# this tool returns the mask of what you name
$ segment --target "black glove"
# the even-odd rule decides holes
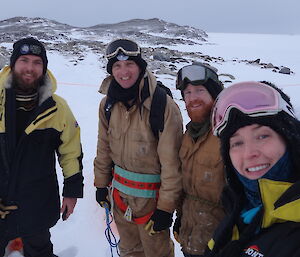
[[[149,230],[149,235],[152,235],[156,233],[171,227],[173,221],[172,219],[173,213],[171,213],[158,209],[157,208],[146,225],[145,228],[148,232]]]
[[[179,232],[181,225],[181,217],[179,216],[177,216],[174,223],[173,228],[173,234],[176,241],[180,243],[179,240]]]
[[[109,201],[108,194],[108,189],[106,188],[97,188],[96,193],[96,201],[98,202],[101,207],[106,208],[108,207],[110,211],[111,208],[111,205]]]

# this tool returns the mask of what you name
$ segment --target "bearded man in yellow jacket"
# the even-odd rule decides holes
[[[36,256],[53,257],[53,246],[51,242],[49,229],[54,226],[60,217],[60,212],[65,214],[63,216],[66,220],[73,212],[78,198],[83,198],[82,154],[80,140],[80,129],[66,101],[54,93],[56,89],[56,81],[51,72],[47,69],[48,61],[44,45],[35,38],[24,38],[14,43],[13,50],[10,60],[10,65],[3,68],[0,74],[0,190],[0,256],[4,256],[5,249],[9,241],[17,237],[21,237],[24,245],[24,257]],[[64,177],[63,198],[62,207],[60,201],[56,169],[56,161],[55,154],[57,154],[59,163],[62,168]]]

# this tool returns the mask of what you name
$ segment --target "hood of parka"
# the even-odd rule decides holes
[[[41,105],[43,102],[54,94],[57,88],[57,82],[54,76],[50,70],[47,70],[46,74],[44,76],[44,81],[43,85],[39,86],[38,90],[39,98],[38,104]],[[12,87],[12,79],[11,68],[8,66],[6,66],[1,70],[0,75],[0,90],[8,89]],[[3,104],[5,101],[5,94],[2,94],[3,98]]]
[[[241,112],[234,108],[229,114],[228,123],[226,127],[220,136],[221,148],[221,153],[225,167],[225,171],[227,182],[232,189],[238,194],[243,193],[243,186],[237,177],[236,172],[232,164],[229,154],[229,142],[230,138],[238,129],[248,125],[257,124],[270,127],[271,128],[280,135],[282,136],[285,141],[287,146],[287,150],[290,154],[292,164],[292,168],[295,176],[300,181],[300,158],[299,160],[300,152],[300,124],[299,120],[295,119],[283,112],[283,111],[275,115],[266,116],[260,117],[251,117],[247,116]]]

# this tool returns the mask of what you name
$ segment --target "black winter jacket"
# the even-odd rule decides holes
[[[223,193],[223,202],[230,211],[216,231],[212,240],[210,240],[208,250],[204,256],[225,257],[250,257],[300,257],[300,249],[299,245],[300,231],[300,182],[292,183],[260,179],[259,184],[263,207],[254,218],[251,223],[247,225],[242,222],[240,218],[240,214],[244,198],[243,194],[239,194],[231,188],[227,188]]]

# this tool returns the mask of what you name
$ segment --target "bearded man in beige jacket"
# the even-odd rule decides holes
[[[181,90],[182,95],[186,105],[187,111],[191,121],[187,124],[180,151],[180,158],[182,163],[183,195],[182,206],[178,209],[177,218],[173,230],[175,238],[180,242],[184,256],[187,257],[200,257],[204,252],[208,241],[211,237],[214,230],[223,216],[223,210],[219,203],[220,196],[225,180],[222,160],[221,160],[219,139],[211,134],[210,115],[214,100],[223,88],[223,84],[219,81],[217,73],[212,69],[204,64],[199,63],[186,66],[179,70],[177,77],[177,89]]]

